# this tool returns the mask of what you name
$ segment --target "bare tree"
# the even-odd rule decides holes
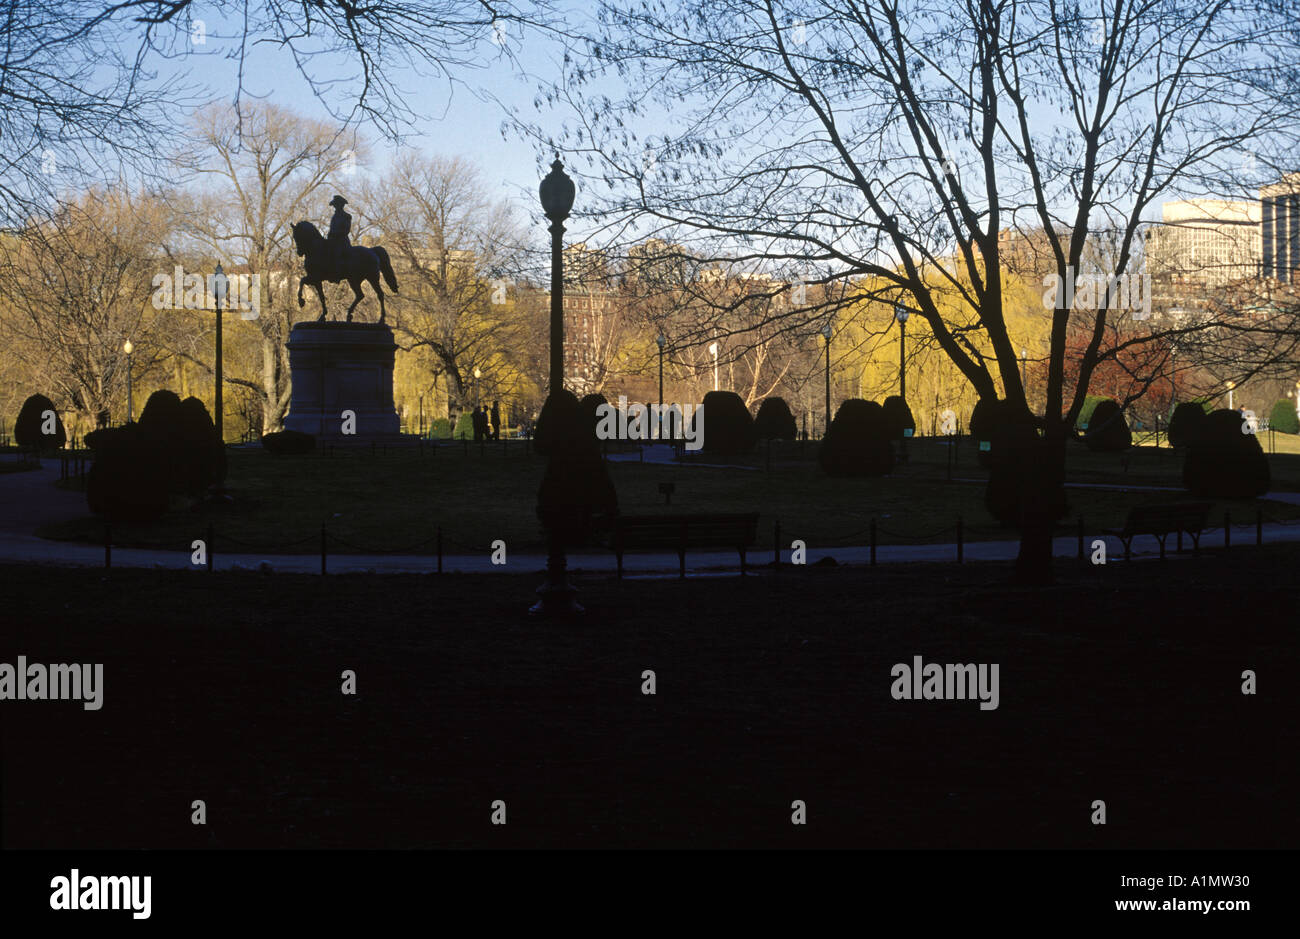
[[[257,103],[243,106],[240,110],[214,106],[195,116],[196,144],[188,158],[202,186],[193,199],[177,207],[182,230],[190,237],[192,253],[239,266],[260,280],[260,309],[253,323],[260,336],[260,363],[253,378],[227,373],[226,382],[253,390],[261,399],[263,434],[278,428],[287,412],[291,393],[287,343],[293,324],[300,318],[316,318],[315,309],[303,315],[294,302],[300,265],[292,244],[291,226],[300,219],[328,219],[330,184],[348,180],[347,174],[365,160],[365,148],[358,136],[329,123],[307,119],[276,105]],[[212,363],[204,357],[200,363],[211,371]]]
[[[403,303],[392,320],[402,348],[432,352],[432,374],[445,380],[449,396],[466,407],[475,393],[469,382],[476,368],[487,377],[492,394],[518,393],[519,370],[508,366],[509,351],[523,344],[527,328],[518,299],[522,237],[505,202],[490,197],[475,168],[460,158],[422,157],[408,153],[397,160],[387,179],[367,190],[365,215],[370,229],[388,247],[402,287]]]
[[[153,337],[155,319],[150,303],[157,245],[165,238],[168,213],[162,205],[147,198],[134,198],[120,190],[105,192],[94,189],[75,202],[65,202],[47,217],[34,218],[13,236],[0,239],[0,335],[8,356],[20,362],[30,381],[59,405],[74,411],[89,425],[127,394],[127,360],[122,347],[129,338],[135,347],[134,366],[138,380],[163,353]]]
[[[1245,152],[1279,154],[1295,145],[1298,126],[1295,96],[1278,88],[1298,57],[1285,16],[1274,3],[1100,0],[1065,5],[1054,0],[967,0],[956,5],[898,0],[711,0],[678,2],[602,3],[602,28],[551,95],[567,121],[558,135],[532,130],[541,146],[559,144],[575,153],[577,166],[613,192],[597,209],[614,229],[655,227],[692,238],[701,249],[739,246],[753,259],[829,266],[833,277],[873,276],[882,284],[881,298],[906,304],[981,398],[1005,397],[1027,411],[1015,345],[1006,326],[999,234],[1005,227],[1041,229],[1061,284],[1073,281],[1098,230],[1116,233],[1120,259],[1112,277],[1124,276],[1155,200],[1190,189],[1222,189],[1238,184]],[[1067,386],[1065,360],[1073,297],[1064,289],[1050,306],[1040,453],[1031,456],[1022,494],[1020,575],[1033,581],[1050,578],[1051,505],[1063,484],[1065,444],[1099,359],[1108,318],[1132,315],[1109,290],[1097,306],[1075,382]],[[614,73],[627,82],[628,94],[616,103],[605,96]],[[978,335],[991,355],[973,354],[966,335]],[[940,305],[935,279],[958,304]]]

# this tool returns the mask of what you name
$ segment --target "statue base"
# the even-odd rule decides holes
[[[291,402],[284,424],[285,429],[311,434],[324,443],[363,443],[396,441],[402,438],[393,398],[393,374],[396,345],[392,332],[385,324],[334,322],[302,322],[293,327],[288,344],[291,374]]]

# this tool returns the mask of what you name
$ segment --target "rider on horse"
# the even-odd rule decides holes
[[[336,195],[329,204],[335,208],[328,231],[327,240],[332,250],[332,256],[336,265],[341,267],[346,249],[350,246],[349,237],[352,217],[342,209],[348,202],[340,195]]]

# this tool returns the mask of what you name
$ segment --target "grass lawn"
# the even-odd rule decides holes
[[[537,576],[339,576],[0,567],[7,616],[5,661],[104,664],[103,709],[88,713],[76,702],[5,702],[2,848],[675,847],[1213,848],[1295,847],[1300,829],[1294,806],[1297,703],[1296,580],[1300,544],[1093,568],[1061,563],[1056,586],[1030,590],[1008,584],[1009,565],[895,565],[879,568],[801,569],[739,577],[623,581],[587,575],[577,582],[588,614],[573,623],[536,622],[526,617]],[[999,664],[999,707],[981,711],[977,701],[896,701],[890,696],[893,664],[925,662]],[[1257,670],[1259,694],[1241,694],[1242,669]],[[508,826],[488,823],[496,798],[508,803]],[[193,799],[207,802],[207,826],[189,824]],[[794,799],[807,803],[808,826],[789,824]],[[344,669],[356,672],[357,696],[340,694]],[[1090,824],[1095,799],[1107,802],[1107,825]],[[645,668],[656,671],[656,695],[640,693]]]
[[[427,541],[442,526],[446,552],[487,551],[492,540],[504,539],[512,550],[542,551],[543,543],[534,504],[545,461],[517,442],[483,448],[454,446],[373,453],[367,449],[276,458],[259,449],[230,449],[229,485],[234,505],[192,509],[180,498],[156,526],[114,526],[114,541],[121,546],[184,549],[214,524],[220,549],[238,550],[242,541],[265,553],[309,553],[323,523],[341,546],[394,551]],[[958,449],[953,483],[946,481],[948,452],[945,442],[922,438],[909,442],[910,461],[886,479],[832,479],[824,476],[814,460],[816,445],[781,444],[774,448],[770,473],[762,449],[747,461],[748,469],[611,462],[610,467],[624,513],[667,512],[657,484],[675,482],[671,512],[760,512],[760,544],[769,544],[776,519],[782,524],[782,542],[801,537],[811,546],[865,545],[871,518],[877,518],[881,544],[952,540],[957,516],[963,516],[968,540],[1013,538],[1014,532],[997,526],[984,509],[982,480],[986,477],[968,440]],[[1069,450],[1070,481],[1143,486],[1178,486],[1182,455],[1166,449],[1135,448],[1126,455],[1094,454],[1079,445]],[[1185,493],[1070,489],[1069,532],[1082,514],[1089,530],[1120,525],[1133,504],[1186,499]],[[84,518],[43,527],[38,534],[54,539],[99,542],[103,524],[88,512]],[[1270,456],[1279,487],[1300,482],[1300,456]],[[1255,519],[1256,501],[1219,503],[1211,517],[1217,525],[1226,509],[1239,524]],[[1267,518],[1300,518],[1300,506],[1259,502]]]

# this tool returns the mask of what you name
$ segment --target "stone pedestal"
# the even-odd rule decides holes
[[[286,429],[312,434],[325,443],[362,443],[400,439],[400,425],[393,398],[393,371],[396,346],[391,329],[378,323],[308,322],[294,325],[288,345],[291,373],[291,403],[284,425]],[[344,411],[355,414],[355,434],[345,434]]]

